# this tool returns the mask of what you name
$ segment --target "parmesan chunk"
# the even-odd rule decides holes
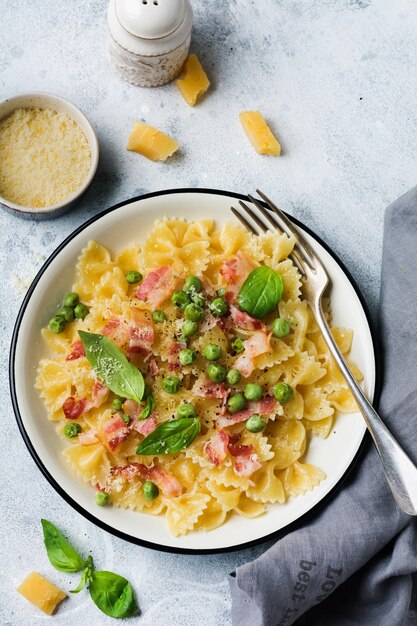
[[[6,119],[0,120],[0,196],[21,206],[35,208],[48,207],[63,201],[81,187],[90,170],[91,162],[91,152],[86,136],[74,120],[64,113],[59,113],[50,109],[21,109],[14,110]]]
[[[33,572],[18,586],[17,590],[22,596],[41,610],[48,615],[52,615],[58,604],[68,595],[42,576],[38,572]]]
[[[210,85],[210,82],[196,55],[193,52],[187,59],[184,65],[183,75],[175,81],[178,88],[186,101],[190,106],[194,106],[199,98],[205,93]]]
[[[153,161],[159,160],[164,161],[179,149],[179,144],[173,139],[157,129],[144,123],[135,121],[128,140],[127,149],[138,153]]]
[[[260,154],[266,154],[276,156],[280,155],[281,151],[281,147],[279,142],[271,131],[262,115],[259,111],[245,111],[240,113],[239,117],[244,131],[255,150]]]

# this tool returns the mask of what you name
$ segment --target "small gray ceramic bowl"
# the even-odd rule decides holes
[[[83,183],[76,191],[59,203],[46,207],[38,208],[22,206],[14,203],[0,195],[0,205],[24,217],[31,217],[44,218],[56,216],[70,209],[80,198],[92,181],[97,169],[99,158],[99,146],[96,134],[91,124],[82,112],[70,102],[59,96],[45,92],[34,92],[23,94],[7,99],[0,103],[0,120],[11,114],[17,108],[32,108],[51,109],[61,113],[65,113],[74,120],[85,134],[90,148],[91,156],[91,163],[89,171]]]

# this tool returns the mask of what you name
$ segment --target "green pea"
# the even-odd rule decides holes
[[[159,493],[159,490],[156,484],[151,481],[145,481],[142,487],[143,493],[145,498],[149,500],[152,500],[158,497]]]
[[[152,319],[157,323],[162,323],[165,319],[165,314],[164,312],[160,310],[157,310],[152,313]]]
[[[220,358],[222,354],[222,350],[221,349],[218,345],[211,343],[210,343],[205,346],[204,351],[203,353],[205,358],[210,361],[214,361]]]
[[[226,294],[226,288],[219,288],[216,293],[218,297],[224,298]]]
[[[239,336],[231,341],[231,348],[234,354],[238,354],[244,351],[244,341]]]
[[[209,307],[213,315],[221,317],[227,314],[228,310],[228,306],[226,301],[222,298],[215,298],[211,303]]]
[[[273,390],[274,395],[277,400],[282,404],[288,401],[292,398],[294,394],[293,389],[289,384],[280,382],[274,385]]]
[[[177,291],[172,294],[171,300],[172,304],[176,306],[177,308],[184,309],[189,303],[190,305],[190,298],[185,292],[181,290],[182,291]]]
[[[108,493],[104,492],[98,492],[96,495],[96,504],[99,506],[104,506],[108,504],[110,498]]]
[[[265,422],[260,415],[255,414],[248,419],[245,424],[246,428],[249,432],[256,433],[260,432],[265,428],[266,424]]]
[[[195,351],[187,348],[182,350],[179,353],[179,360],[181,365],[186,366],[191,364],[195,361],[197,356]]]
[[[122,417],[122,419],[125,424],[129,424],[131,420],[130,416],[124,413],[123,413],[121,417]]]
[[[184,418],[192,418],[196,416],[197,415],[195,407],[192,404],[188,403],[184,403],[179,406],[176,412],[176,414],[179,419]]]
[[[231,413],[236,413],[244,409],[246,404],[245,398],[243,394],[239,392],[230,396],[227,402],[227,410]]]
[[[240,382],[241,378],[241,373],[236,369],[231,369],[227,374],[227,380],[229,384],[234,385],[238,384]]]
[[[198,328],[197,322],[189,320],[188,320],[186,321],[185,321],[181,328],[182,332],[182,334],[186,337],[190,337],[196,333]]]
[[[70,423],[65,424],[64,429],[64,433],[65,437],[70,438],[72,438],[76,436],[82,431],[82,427],[77,423],[72,422]]]
[[[286,319],[280,318],[276,318],[272,323],[271,328],[274,335],[279,338],[285,337],[289,334],[291,329],[290,325]]]
[[[175,376],[167,376],[163,381],[162,385],[164,390],[168,393],[173,394],[177,393],[180,387],[181,383],[179,378]]]
[[[128,283],[133,284],[140,282],[143,278],[143,276],[139,271],[131,270],[129,271],[128,271],[126,275],[126,279]]]
[[[54,316],[49,322],[49,328],[52,332],[57,334],[63,332],[65,328],[66,324],[66,322],[64,318],[60,316]]]
[[[56,312],[56,315],[64,318],[66,322],[70,322],[74,320],[74,309],[71,307],[65,306],[67,307],[59,307]]]
[[[263,390],[261,386],[257,384],[253,383],[250,383],[246,385],[244,392],[244,394],[245,398],[250,401],[256,401],[260,400],[263,394]]]
[[[197,293],[201,292],[202,288],[202,283],[200,279],[198,277],[194,276],[189,276],[186,280],[183,287],[183,291],[191,295],[193,293]]]
[[[213,363],[209,366],[207,370],[207,374],[210,380],[216,383],[220,383],[224,381],[225,380],[227,375],[227,371],[225,368],[218,364]]]
[[[63,299],[63,306],[66,307],[70,307],[74,308],[79,302],[79,296],[78,294],[74,292],[70,292],[65,295]]]
[[[187,345],[189,338],[182,334],[183,335],[178,336],[178,342],[182,344],[186,344]]]
[[[204,311],[202,307],[194,303],[190,303],[185,307],[184,312],[185,319],[188,320],[196,322],[202,319],[204,315]]]
[[[119,411],[122,409],[123,401],[121,398],[115,398],[112,403],[112,406],[114,410]]]
[[[203,308],[205,304],[205,300],[203,295],[200,293],[193,293],[191,296],[191,298],[192,302],[202,308]]]
[[[88,315],[89,311],[89,309],[85,304],[79,303],[74,309],[75,318],[84,320],[87,315]]]

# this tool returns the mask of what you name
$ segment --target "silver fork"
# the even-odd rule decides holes
[[[251,222],[232,206],[231,209],[234,214],[246,228],[256,235],[270,230],[268,224],[280,232],[284,232],[295,239],[295,245],[291,258],[297,266],[303,278],[304,296],[311,309],[329,349],[352,393],[364,418],[381,460],[386,477],[398,506],[408,515],[417,515],[417,468],[395,439],[376,412],[352,374],[331,333],[323,312],[322,297],[329,283],[329,277],[321,261],[302,233],[274,203],[263,192],[256,190],[259,196],[270,210],[268,211],[259,200],[250,195],[246,197],[256,207],[257,211],[248,206],[244,201],[238,202],[249,217]]]

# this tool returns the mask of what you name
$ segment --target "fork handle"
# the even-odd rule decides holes
[[[316,320],[331,353],[342,373],[358,405],[374,442],[385,472],[390,488],[399,507],[408,515],[417,515],[417,468],[390,432],[370,403],[354,377],[335,341],[325,318],[321,298],[315,305]]]

